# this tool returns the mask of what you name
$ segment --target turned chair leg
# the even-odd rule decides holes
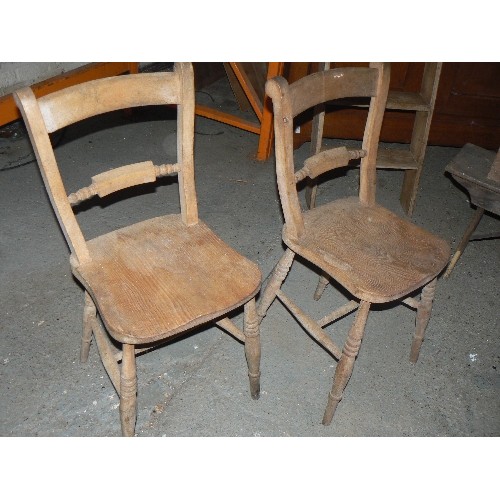
[[[295,254],[292,250],[287,249],[277,264],[269,281],[262,295],[257,310],[259,325],[265,316],[270,306],[276,297],[276,293],[280,288],[284,280],[285,279],[292,264]]]
[[[81,362],[84,363],[88,360],[89,351],[93,332],[92,327],[92,319],[96,317],[96,308],[90,294],[85,290],[85,299],[83,317],[83,331],[81,344],[80,359]]]
[[[342,355],[337,365],[334,375],[332,389],[328,396],[328,401],[322,422],[325,426],[330,424],[338,404],[342,398],[344,390],[352,373],[355,360],[359,350],[364,333],[366,323],[370,308],[370,302],[361,301],[355,320],[350,330],[342,351]]]
[[[437,282],[437,278],[435,278],[422,289],[420,302],[417,309],[416,320],[416,328],[411,348],[410,357],[410,362],[415,363],[417,362],[419,356],[420,348],[424,338],[426,328],[430,318],[435,291]]]
[[[465,232],[443,276],[444,278],[448,278],[451,272],[459,259],[460,258],[472,235],[479,223],[484,213],[484,208],[478,207]]]
[[[317,287],[314,294],[314,300],[318,301],[321,297],[329,282],[328,276],[326,274],[322,273],[319,278],[318,282]]]
[[[122,432],[122,436],[134,436],[137,410],[137,385],[136,370],[135,349],[134,345],[123,344],[123,351],[122,364],[120,378],[120,416]]]
[[[244,324],[245,346],[245,353],[247,361],[251,396],[254,399],[258,399],[260,395],[260,366],[261,352],[259,326],[259,321],[256,310],[255,299],[253,299],[244,305]]]

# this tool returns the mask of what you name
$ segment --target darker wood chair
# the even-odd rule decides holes
[[[194,87],[192,66],[188,63],[176,63],[173,72],[142,74],[113,77],[80,84],[37,99],[29,87],[16,92],[16,99],[28,129],[48,194],[71,251],[70,263],[73,273],[85,289],[81,362],[87,361],[92,335],[95,340],[104,366],[120,398],[120,416],[123,436],[134,435],[135,430],[137,399],[136,354],[209,322],[213,322],[245,344],[251,396],[257,400],[260,389],[260,348],[259,327],[255,305],[255,296],[260,289],[261,275],[258,267],[225,243],[198,218],[193,155],[194,121]],[[156,165],[149,161],[119,167],[94,176],[91,185],[67,196],[50,141],[50,133],[88,117],[115,110],[147,105],[177,105],[177,163]],[[119,190],[154,181],[162,175],[178,174],[181,213],[161,216],[116,230],[88,241],[84,238],[71,206],[95,196],[102,197]],[[240,329],[227,317],[228,313],[244,306],[244,329]],[[117,350],[110,337],[122,347]]]
[[[447,166],[445,170],[462,186],[467,190],[472,204],[477,207],[446,270],[443,277],[448,278],[464,251],[469,241],[498,238],[500,237],[500,231],[487,234],[478,234],[474,233],[485,211],[500,216],[500,149],[496,154],[492,151],[467,143]]]
[[[354,362],[360,348],[371,303],[389,303],[400,301],[417,310],[415,331],[409,360],[416,363],[430,316],[437,278],[449,259],[449,246],[444,240],[405,220],[379,205],[375,201],[377,147],[388,91],[390,67],[381,63],[372,63],[369,68],[340,68],[311,74],[289,85],[283,77],[277,77],[267,82],[266,91],[272,99],[274,108],[276,165],[278,188],[285,221],[282,236],[287,249],[275,268],[256,308],[261,322],[276,296],[301,324],[307,332],[339,360],[336,369],[322,424],[329,425],[353,370]],[[346,97],[370,97],[370,106],[361,150],[354,150],[343,147],[322,151],[313,149],[313,155],[306,160],[303,168],[295,172],[293,150],[294,117],[310,108],[320,109],[323,102]],[[280,289],[297,254],[318,267],[326,278],[321,279],[314,298],[319,299],[329,279],[335,280],[353,296],[351,301],[318,321],[314,320]],[[359,196],[340,199],[302,212],[297,193],[297,182],[306,178],[312,179],[329,170],[346,166],[350,161],[361,158]],[[356,309],[357,314],[342,350],[322,328]],[[422,288],[420,300],[413,298],[411,294]]]

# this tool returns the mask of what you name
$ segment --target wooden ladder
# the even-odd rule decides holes
[[[411,141],[408,149],[379,149],[377,159],[377,168],[396,169],[406,170],[400,196],[401,206],[410,217],[414,209],[420,178],[422,171],[436,98],[442,66],[441,62],[425,63],[420,92],[389,91],[386,109],[395,110],[414,111],[415,115]]]

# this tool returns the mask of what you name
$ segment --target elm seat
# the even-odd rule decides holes
[[[341,284],[355,296],[362,300],[374,303],[385,303],[405,296],[429,282],[441,271],[448,261],[449,249],[447,242],[424,229],[402,219],[380,205],[368,206],[361,204],[358,197],[349,197],[320,206],[303,214],[305,231],[300,238],[294,239],[287,236],[287,225],[283,230],[283,239],[287,246],[312,262]]]
[[[174,214],[148,220],[111,232],[87,242],[91,258],[89,262],[73,267],[73,271],[92,296],[109,333],[119,342],[138,344],[159,340],[221,316],[254,297],[260,287],[261,275],[258,266],[239,254],[225,243],[202,222],[192,226],[184,226],[180,215]],[[238,270],[238,280],[234,279],[233,270]]]

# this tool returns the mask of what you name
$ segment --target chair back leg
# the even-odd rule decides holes
[[[321,297],[329,282],[329,279],[326,273],[322,272],[322,273],[319,278],[318,282],[317,287],[314,294],[314,300],[318,301]]]
[[[85,297],[83,317],[83,331],[81,344],[80,357],[80,362],[85,363],[88,359],[89,351],[93,332],[92,327],[92,321],[96,316],[96,308],[90,294],[85,290]]]

